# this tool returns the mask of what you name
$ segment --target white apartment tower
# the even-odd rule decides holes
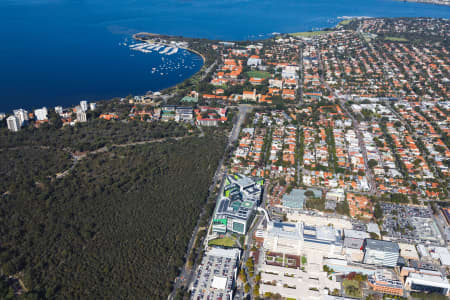
[[[63,113],[63,108],[60,106],[56,106],[54,109],[57,114],[59,115]]]
[[[9,116],[6,120],[7,122],[7,126],[9,130],[13,132],[17,132],[20,128],[19,121],[17,117],[12,115],[13,116]]]
[[[80,101],[80,105],[83,112],[86,112],[88,109],[88,102],[84,100],[82,101]]]
[[[22,109],[16,109],[18,110],[13,110],[14,116],[18,119],[19,125],[20,128],[29,118],[28,117],[28,112],[26,110]]]
[[[42,107],[44,108],[34,110],[35,118],[39,121],[47,120],[48,118],[48,111],[46,107]]]
[[[76,115],[77,121],[80,122],[85,122],[87,121],[87,117],[85,112],[81,110],[77,110]]]

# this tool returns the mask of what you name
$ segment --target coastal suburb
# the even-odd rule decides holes
[[[0,299],[110,299],[229,300],[258,299],[313,300],[450,299],[450,20],[433,18],[357,18],[346,18],[333,28],[297,33],[275,33],[266,39],[246,41],[209,40],[142,32],[135,34],[126,51],[148,53],[160,50],[166,59],[184,50],[203,60],[203,67],[190,78],[167,89],[97,101],[83,101],[71,107],[19,108],[0,114]]]

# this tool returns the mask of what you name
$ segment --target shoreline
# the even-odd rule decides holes
[[[336,18],[340,20],[337,24],[325,31],[319,29],[315,30],[301,32],[281,33],[278,35],[299,35],[297,36],[309,35],[313,36],[315,35],[331,33],[339,26],[346,25],[354,20],[369,18],[386,18],[390,19],[403,18],[409,18],[413,19],[418,18],[428,18],[426,17],[381,17],[359,16],[342,16]],[[179,36],[173,36],[154,33],[146,32],[138,32],[131,35],[134,40],[147,43],[153,43],[149,41],[153,38],[164,39],[177,39],[181,41],[188,41],[194,38]],[[196,72],[190,76],[179,82],[167,87],[153,91],[151,92],[162,92],[173,88],[183,83],[197,75],[209,67],[206,63],[206,58],[202,53],[194,49],[188,47],[176,46],[179,48],[200,56],[203,62],[202,67]],[[434,0],[394,0],[398,2],[409,2],[450,6],[450,4],[431,2]],[[108,99],[89,99],[89,101],[110,101],[117,98],[121,98],[121,96],[113,96]],[[268,37],[254,40],[255,42],[258,41],[270,39],[275,36]],[[159,42],[159,44],[170,47],[175,46],[167,43]],[[61,104],[64,108],[71,107],[78,104],[74,103],[66,106]],[[39,105],[32,108],[25,108],[28,110],[33,110],[40,107],[42,107]],[[205,39],[211,41],[219,42],[223,40]],[[0,112],[8,113],[6,110]],[[19,105],[16,109],[22,106]],[[144,38],[148,36],[148,39]],[[239,42],[238,40],[233,42]],[[147,90],[149,93],[151,90]]]
[[[153,91],[149,90],[143,93],[145,94],[149,92],[161,92],[165,90],[173,88],[180,84],[181,84],[195,76],[205,68],[206,64],[206,59],[203,54],[193,49],[178,46],[176,47],[190,52],[201,57],[202,61],[202,65],[200,69],[196,72],[190,76],[179,82],[167,87]],[[84,99],[91,102],[106,101],[110,101],[121,98],[125,98],[127,96],[117,96],[117,95],[107,99],[87,99],[88,97],[78,100],[81,101]],[[150,36],[161,37],[161,35],[157,34],[150,33],[144,32],[140,32],[132,35],[132,38],[138,41],[147,42],[147,40],[138,37],[135,35],[144,34]],[[43,107],[40,105],[28,108],[24,106],[17,107],[10,110],[11,113],[15,109],[23,108],[31,112],[37,109]],[[76,102],[72,104],[59,104],[55,106],[63,106],[64,109],[68,108],[72,108],[79,104],[79,102]],[[158,43],[167,47],[172,47],[174,46],[169,44],[163,43]],[[0,113],[4,113],[8,115],[8,110],[0,110]],[[49,109],[53,109],[54,106],[50,106],[43,104]],[[129,94],[135,95],[130,92]]]
[[[176,86],[185,82],[198,74],[207,67],[206,64],[206,59],[203,54],[199,52],[196,50],[186,47],[177,46],[177,48],[179,48],[190,52],[196,55],[200,56],[203,62],[202,66],[199,70],[189,77],[184,79],[184,80],[166,88],[155,91],[151,91],[154,92],[160,92],[176,87]],[[140,35],[144,35],[149,37],[162,38],[162,35],[153,33],[144,32],[140,32],[138,33],[134,33],[132,36],[133,39],[138,41],[147,43],[151,44],[148,40],[144,38],[139,36]],[[161,42],[157,43],[168,47],[173,47],[173,45]],[[185,37],[181,37],[182,40]]]

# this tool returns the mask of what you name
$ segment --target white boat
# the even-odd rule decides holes
[[[133,48],[131,49],[137,48],[146,44],[142,43],[138,43],[136,44],[130,45],[129,48]]]
[[[164,54],[168,52],[172,49],[171,47],[167,47],[158,53],[163,54]]]
[[[172,55],[178,52],[178,48],[173,48],[169,53],[168,51],[167,55]]]

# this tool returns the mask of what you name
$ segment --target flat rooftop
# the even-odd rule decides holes
[[[361,239],[365,239],[370,237],[369,233],[365,232],[366,231],[361,231],[349,229],[344,229],[344,237],[347,238]]]
[[[440,287],[450,289],[450,285],[447,279],[443,278],[443,277],[424,274],[422,273],[409,273],[411,274],[407,277],[412,278],[413,282],[422,284],[427,285],[431,285]]]
[[[370,239],[366,239],[365,242],[365,248],[367,248],[380,251],[389,252],[398,252],[401,250],[400,249],[397,243],[381,240]]]
[[[300,223],[293,224],[280,222],[273,222],[273,227],[268,230],[268,235],[271,236],[285,237],[288,238],[295,240],[300,240],[303,238],[302,231],[302,224]]]

